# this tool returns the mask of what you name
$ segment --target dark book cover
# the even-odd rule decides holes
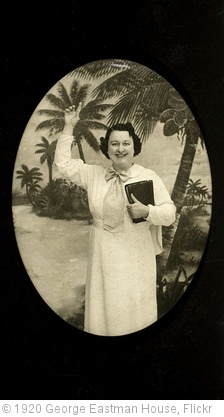
[[[154,205],[154,198],[153,181],[151,180],[145,180],[141,181],[128,184],[125,185],[125,189],[129,203],[134,203],[133,198],[132,200],[131,194],[133,194],[136,198],[138,200],[143,204],[146,205],[150,204]],[[133,219],[133,223],[138,223],[146,220],[142,217],[143,218]]]

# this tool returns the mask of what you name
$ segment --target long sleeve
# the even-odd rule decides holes
[[[171,201],[172,202],[167,202],[162,204],[159,206],[155,206],[149,205],[149,213],[146,219],[148,221],[152,224],[155,225],[168,226],[172,224],[175,220],[176,207],[175,207],[173,202]]]
[[[155,174],[155,178],[153,178],[154,185],[155,205],[149,205],[149,213],[146,220],[153,225],[165,226],[169,226],[175,221],[176,209],[175,205],[171,199],[167,190],[164,184],[160,178]]]
[[[172,224],[175,220],[176,214],[176,208],[163,182],[154,172],[152,177],[154,185],[154,189],[155,205],[149,205],[149,215],[145,218],[150,225],[150,229],[156,255],[160,254],[163,250],[162,237],[162,226],[168,226]]]
[[[92,166],[86,164],[80,159],[72,159],[71,153],[71,149],[73,138],[73,136],[67,135],[61,135],[58,140],[56,148],[54,160],[54,164],[61,174],[71,181],[85,189],[87,189],[88,181],[92,171]]]

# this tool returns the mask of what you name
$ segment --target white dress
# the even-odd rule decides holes
[[[103,210],[103,202],[110,183],[105,180],[105,173],[107,168],[101,166],[84,164],[81,159],[71,159],[71,150],[72,136],[62,135],[58,141],[55,156],[55,165],[61,173],[73,182],[87,191],[89,206],[93,219],[89,240],[89,247],[85,294],[85,315],[84,330],[93,334],[107,336],[117,336],[135,332],[148,326],[157,320],[156,273],[156,254],[162,252],[162,237],[161,226],[173,223],[175,219],[175,207],[162,181],[154,171],[135,164],[129,169],[130,177],[125,184],[146,179],[153,179],[155,206],[149,205],[149,214],[145,222],[133,223],[126,209],[124,213],[124,224],[122,232],[119,228],[112,233],[104,229]]]

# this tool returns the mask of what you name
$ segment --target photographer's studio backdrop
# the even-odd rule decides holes
[[[55,395],[77,399],[185,398],[194,399],[212,399],[223,398],[224,368],[222,357],[223,345],[223,249],[222,207],[223,195],[223,99],[224,95],[223,76],[223,12],[221,2],[199,1],[179,2],[175,1],[143,1],[126,9],[113,2],[107,8],[107,13],[103,12],[104,8],[88,2],[69,1],[60,7],[52,3],[48,11],[40,1],[34,11],[31,5],[19,0],[13,10],[6,11],[6,18],[11,21],[13,15],[17,17],[13,31],[8,30],[4,37],[5,49],[2,62],[4,91],[1,103],[3,119],[1,135],[2,147],[2,204],[3,208],[1,265],[2,271],[1,305],[3,310],[2,377],[10,377],[0,392],[2,398],[9,396],[33,397],[46,395],[41,387],[34,391],[32,384],[15,384],[20,374],[45,377],[57,377],[58,385],[55,389]],[[29,134],[33,135],[31,117],[36,109],[42,109],[43,99],[49,91],[57,95],[55,88],[61,80],[69,90],[68,74],[92,62],[108,61],[137,63],[159,75],[173,87],[174,99],[185,101],[199,124],[204,142],[196,155],[206,159],[197,164],[193,177],[189,178],[186,205],[188,214],[193,206],[203,214],[204,223],[194,224],[191,229],[187,222],[184,229],[192,243],[193,249],[190,266],[194,273],[194,277],[181,297],[156,323],[141,331],[127,336],[107,338],[86,334],[78,325],[74,326],[64,320],[50,308],[51,298],[46,300],[43,277],[50,275],[49,266],[41,257],[37,263],[42,276],[38,276],[31,261],[42,252],[32,253],[33,247],[20,246],[29,240],[28,220],[20,240],[13,229],[18,218],[11,214],[12,184],[14,192],[13,198],[19,200],[14,190],[21,185],[15,182],[15,170],[26,170],[22,157],[29,154]],[[159,167],[169,189],[169,163]],[[46,140],[34,141],[34,150],[40,149],[40,154],[35,156],[40,160]],[[165,144],[159,145],[154,139],[154,146],[163,153]],[[201,242],[199,257],[195,257],[198,242]],[[149,161],[156,166],[156,160],[149,155]],[[71,267],[75,267],[77,261],[72,258]],[[44,295],[42,299],[35,287]],[[31,161],[26,159],[25,164],[30,165]]]

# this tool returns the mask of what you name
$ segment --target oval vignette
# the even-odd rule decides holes
[[[84,190],[64,178],[54,166],[54,156],[56,144],[64,125],[64,111],[67,106],[76,102],[78,93],[83,90],[83,105],[86,109],[86,125],[91,133],[74,144],[72,151],[74,158],[83,158],[85,163],[107,167],[111,163],[98,149],[101,136],[105,135],[105,126],[109,126],[113,120],[131,121],[142,141],[142,152],[135,157],[135,162],[156,172],[163,181],[177,209],[176,220],[172,225],[162,227],[163,252],[156,257],[157,265],[157,293],[158,319],[168,312],[183,295],[192,281],[201,261],[206,245],[210,227],[212,211],[212,184],[210,166],[204,137],[199,126],[186,102],[168,81],[152,70],[135,62],[120,59],[94,61],[75,69],[58,81],[46,94],[31,115],[21,139],[15,162],[12,187],[12,207],[15,235],[20,255],[28,275],[37,291],[50,308],[65,321],[78,329],[83,330],[85,307],[85,295],[87,260],[92,217],[89,208],[87,195]]]

